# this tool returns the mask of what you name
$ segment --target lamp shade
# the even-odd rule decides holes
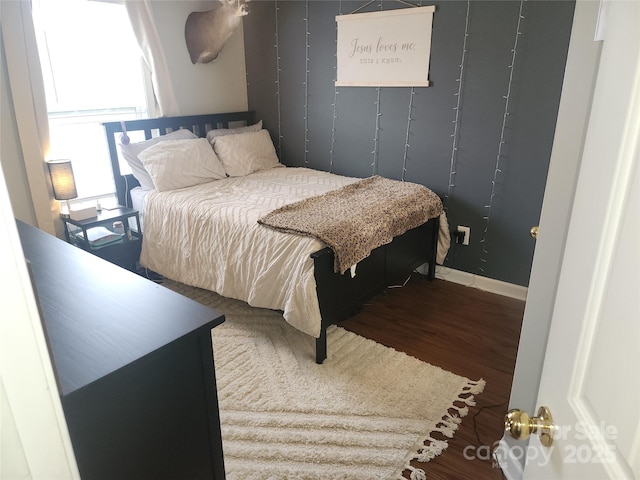
[[[47,162],[48,168],[52,183],[55,200],[67,200],[77,198],[77,192],[71,162],[71,160],[53,160]]]

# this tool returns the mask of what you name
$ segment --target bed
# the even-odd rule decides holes
[[[104,123],[119,204],[139,209],[143,232],[142,265],[167,278],[248,302],[252,306],[281,310],[286,322],[315,338],[316,362],[321,364],[327,357],[326,328],[354,314],[365,301],[389,285],[403,282],[416,267],[428,264],[427,277],[434,279],[436,261],[442,259],[449,245],[445,213],[433,207],[418,224],[368,252],[366,256],[351,265],[341,251],[313,236],[281,228],[271,217],[301,204],[314,209],[313,201],[347,190],[365,191],[365,181],[390,181],[385,179],[357,179],[309,169],[270,163],[268,167],[252,165],[247,171],[223,160],[224,172],[212,168],[209,173],[216,181],[198,179],[201,169],[190,169],[191,149],[172,154],[170,149],[206,145],[223,159],[245,155],[245,143],[269,143],[264,148],[274,149],[270,138],[252,111],[231,113],[150,119]],[[146,172],[122,173],[120,148],[143,160]],[[156,140],[174,134],[185,138],[170,142]],[[146,146],[143,154],[136,149],[148,142],[155,143],[153,148]],[[153,174],[151,188],[143,173]],[[188,141],[191,131],[194,138],[207,140]],[[182,176],[188,176],[186,183],[181,183]]]

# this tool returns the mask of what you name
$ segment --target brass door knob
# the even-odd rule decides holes
[[[537,239],[539,228],[539,226],[533,226],[530,230],[530,234],[532,238]]]
[[[517,440],[526,440],[532,434],[538,434],[543,445],[548,447],[552,445],[555,427],[553,424],[553,420],[549,407],[541,406],[537,412],[537,416],[532,418],[524,411],[517,409],[510,410],[505,416],[505,430],[511,436]]]

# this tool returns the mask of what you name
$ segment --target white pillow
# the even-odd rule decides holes
[[[262,130],[262,120],[261,120],[255,124],[248,126],[239,127],[230,129],[213,129],[208,132],[206,136],[207,139],[212,145],[215,138],[221,136],[231,135],[244,133],[251,132],[256,132]]]
[[[154,184],[152,179],[144,167],[138,156],[144,150],[158,143],[170,140],[191,139],[199,138],[188,129],[180,129],[161,136],[155,137],[145,141],[127,144],[120,144],[121,153],[128,164],[134,176],[138,181],[142,189],[146,190],[150,190],[154,188]]]
[[[178,189],[218,180],[226,177],[224,169],[207,140],[203,138],[163,141],[146,149],[139,154],[139,158],[153,180],[155,187],[158,191],[165,191]]]
[[[257,171],[275,167],[281,165],[276,154],[271,138],[267,130],[264,129],[257,132],[251,132],[239,134],[216,137],[213,144],[215,152],[222,163],[227,174],[232,177],[244,176]]]

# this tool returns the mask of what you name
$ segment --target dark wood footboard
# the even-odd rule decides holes
[[[327,247],[311,255],[314,262],[314,272],[318,299],[322,321],[320,337],[316,341],[316,362],[320,364],[326,359],[327,353],[326,330],[328,326],[339,322],[354,314],[361,307],[363,303],[388,286],[398,282],[402,283],[415,268],[425,263],[429,264],[428,277],[432,281],[435,277],[437,245],[439,226],[439,218],[433,218],[426,223],[397,237],[390,243],[373,250],[370,256],[358,263],[355,276],[348,271],[341,275],[334,272],[334,255],[332,250]]]

